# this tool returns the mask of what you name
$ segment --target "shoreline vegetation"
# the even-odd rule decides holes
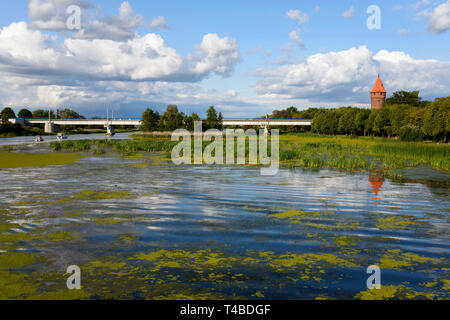
[[[354,171],[380,170],[390,176],[401,177],[401,169],[421,165],[427,165],[437,170],[450,171],[450,145],[421,142],[404,142],[391,139],[374,137],[361,137],[333,136],[305,133],[290,133],[280,135],[280,166],[287,168],[325,168]],[[131,136],[133,140],[88,140],[53,142],[48,145],[55,151],[90,152],[96,155],[101,155],[110,150],[118,152],[123,156],[129,156],[141,152],[163,152],[169,159],[173,147],[179,142],[173,142],[168,134],[155,135],[151,134],[136,134]],[[246,158],[248,162],[249,140],[258,138],[246,138]],[[211,142],[203,142],[203,151],[207,145]],[[237,143],[235,143],[235,157],[237,150]],[[226,149],[224,145],[224,158],[226,155]]]

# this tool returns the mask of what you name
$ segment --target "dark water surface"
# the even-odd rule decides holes
[[[430,299],[449,298],[450,282],[450,258],[449,225],[450,193],[447,185],[410,182],[395,182],[372,173],[353,173],[325,170],[281,169],[277,176],[261,177],[259,168],[227,166],[175,166],[159,154],[144,154],[123,158],[113,153],[100,156],[90,155],[71,165],[36,168],[0,170],[0,221],[4,225],[0,239],[0,262],[8,253],[14,261],[26,261],[0,272],[0,296],[11,298],[47,298],[204,299],[241,298],[256,299],[373,298]],[[67,293],[64,272],[69,265],[79,265],[82,273],[82,291]],[[381,269],[382,290],[368,290],[366,268],[377,264]],[[448,173],[432,171],[444,182],[449,180]]]

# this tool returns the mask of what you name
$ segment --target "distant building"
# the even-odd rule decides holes
[[[378,77],[373,88],[371,92],[371,106],[372,110],[382,110],[386,100],[386,95],[387,91],[386,91],[380,78],[380,76],[378,76]]]

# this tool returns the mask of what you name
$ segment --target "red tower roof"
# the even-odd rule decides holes
[[[371,93],[385,93],[387,92],[384,87],[382,82],[379,76],[378,77],[372,90]]]

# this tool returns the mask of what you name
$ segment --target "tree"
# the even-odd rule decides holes
[[[355,117],[354,122],[356,133],[356,135],[362,135],[366,136],[367,132],[366,126],[366,122],[370,115],[371,111],[368,109],[358,109],[357,113]]]
[[[7,107],[3,109],[0,114],[0,117],[3,123],[6,123],[10,119],[16,118],[15,112],[9,107]]]
[[[64,119],[85,119],[85,117],[70,109],[64,109],[59,111],[59,116]],[[48,113],[47,114],[48,116]]]
[[[149,108],[147,108],[142,115],[142,121],[141,130],[150,132],[152,131],[156,131],[160,128],[158,128],[160,117],[159,113]]]
[[[375,131],[374,132],[375,123],[375,119],[377,116],[379,112],[379,110],[372,110],[369,116],[365,122],[365,127],[366,133],[370,135],[374,135]]]
[[[49,111],[47,110],[43,110],[39,109],[34,111],[33,110],[32,116],[33,114],[33,118],[40,119],[48,119],[49,117]],[[55,114],[53,110],[50,110],[50,114],[52,118],[55,118]]]
[[[314,117],[312,125],[311,130],[316,133],[333,135],[338,133],[339,117],[338,112],[333,109],[321,109]]]
[[[27,109],[21,109],[18,114],[18,118],[22,118],[23,119],[27,118],[31,118],[33,117],[32,112]]]
[[[184,114],[179,112],[177,106],[173,105],[169,105],[166,111],[160,119],[159,124],[160,130],[165,131],[173,131],[180,128],[183,128],[183,124]]]
[[[447,141],[449,138],[449,121],[448,119],[450,115],[450,96],[445,98],[438,98],[430,105],[425,113],[424,123],[422,129],[425,134],[430,137],[437,141],[442,140]]]
[[[385,136],[390,137],[392,133],[390,119],[390,112],[388,108],[384,108],[379,112],[378,112],[375,118],[374,127],[374,132],[381,136]]]
[[[357,108],[348,107],[344,107],[337,110],[339,118],[338,127],[338,132],[341,134],[356,134],[356,129],[355,120],[358,110]]]
[[[410,105],[414,107],[416,107],[420,106],[422,97],[419,97],[419,91],[414,91],[410,92],[406,91],[397,91],[393,93],[393,94],[390,98],[386,99],[386,105],[401,104],[405,104]]]
[[[205,123],[205,130],[211,129],[215,129],[222,130],[223,128],[223,117],[222,113],[218,114],[214,107],[215,106],[210,106],[208,110],[207,111],[207,117]]]

